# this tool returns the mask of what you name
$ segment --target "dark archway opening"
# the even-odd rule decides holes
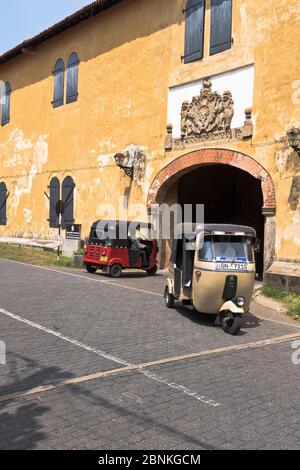
[[[213,164],[200,167],[182,176],[178,181],[178,201],[181,205],[188,204],[205,204],[205,223],[231,223],[251,226],[255,228],[260,242],[260,252],[256,254],[257,272],[260,279],[263,275],[264,217],[262,213],[263,201],[263,195],[260,181],[252,176],[248,173],[232,166],[221,164],[220,165]]]

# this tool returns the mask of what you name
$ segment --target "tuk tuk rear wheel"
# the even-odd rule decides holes
[[[157,272],[157,265],[155,265],[155,266],[151,268],[146,270],[147,274],[150,276],[154,276]]]
[[[168,308],[174,308],[175,299],[174,295],[170,293],[168,287],[166,287],[164,295],[166,306]]]
[[[242,320],[241,315],[237,314],[235,314],[232,318],[226,319],[226,317],[224,318],[222,323],[224,332],[225,332],[231,335],[235,335],[240,331],[242,324]]]
[[[109,267],[109,276],[113,278],[119,278],[122,272],[122,268],[121,265],[117,264],[115,264]]]
[[[93,267],[89,264],[86,265],[86,270],[87,272],[92,274],[96,273],[97,269],[98,268]]]

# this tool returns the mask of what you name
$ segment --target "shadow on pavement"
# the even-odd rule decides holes
[[[38,443],[46,439],[47,435],[43,430],[43,425],[39,422],[39,418],[48,411],[50,408],[35,402],[31,402],[23,405],[15,405],[15,407],[3,412],[1,411],[9,404],[6,402],[1,404],[0,405],[0,420],[1,426],[0,445],[0,449],[4,449],[8,450],[17,449],[21,450],[26,449],[34,449]]]
[[[52,421],[54,416],[41,418],[46,414],[55,410],[55,401],[52,394],[51,405],[47,403],[47,398],[42,392],[30,397],[0,402],[0,449],[24,449],[47,448],[47,440],[51,436],[43,422],[48,423],[49,417]],[[68,415],[72,421],[72,408],[78,412],[78,397],[85,402],[80,405],[89,415],[93,414],[93,408],[96,408],[95,414],[99,413],[99,447],[101,447],[101,433],[105,427],[101,421],[102,411],[98,407],[104,408],[106,412],[111,412],[114,421],[120,417],[124,417],[128,423],[128,428],[135,426],[145,427],[145,431],[150,429],[157,430],[157,441],[160,437],[176,438],[180,441],[197,448],[211,450],[212,446],[170,425],[160,421],[151,415],[151,409],[144,408],[140,409],[132,409],[133,405],[120,405],[105,397],[100,397],[82,385],[71,385],[60,389],[60,394],[55,399],[61,403],[62,399],[68,400]],[[24,378],[19,377],[14,379],[10,384],[0,388],[0,397],[17,390],[21,391],[44,384],[50,384],[57,380],[72,376],[71,374],[56,367],[48,367],[40,370]],[[28,367],[37,366],[37,362],[28,359]],[[117,422],[116,429],[112,434],[119,432]],[[119,443],[112,439],[112,445]],[[66,424],[69,417],[65,416]],[[86,429],[81,432],[86,434]],[[105,431],[102,437],[106,437]],[[136,444],[132,443],[132,449]],[[53,394],[58,393],[53,390]],[[62,392],[66,392],[62,397]]]
[[[40,364],[36,361],[19,354],[8,352],[7,355],[7,375],[13,379],[6,385],[2,385],[0,388],[0,396],[21,391],[27,390],[34,387],[53,383],[65,380],[73,377],[73,375],[68,372],[62,371],[59,367],[53,366],[41,369]]]
[[[173,311],[196,324],[205,326],[209,328],[217,328],[214,323],[216,318],[216,315],[201,313],[196,310],[191,306],[185,306],[178,302],[176,306],[176,303]],[[242,329],[239,334],[239,335],[243,335],[247,333],[242,330],[245,329],[256,328],[260,326],[261,320],[252,314],[248,313],[243,316],[243,324]]]
[[[94,392],[85,389],[80,385],[70,385],[74,397],[78,395],[84,399],[89,401],[92,405],[97,407],[99,406],[103,407],[107,410],[111,410],[111,412],[120,416],[126,416],[126,420],[128,420],[128,429],[130,426],[145,426],[145,431],[151,429],[159,429],[157,437],[158,445],[157,449],[159,449],[159,438],[160,436],[172,438],[177,437],[180,443],[184,441],[186,445],[191,445],[201,450],[216,450],[213,446],[180,430],[175,428],[169,424],[164,423],[159,421],[150,415],[151,409],[144,409],[139,412],[139,410],[133,410],[119,404],[114,403],[107,398],[96,396]],[[149,444],[145,444],[145,448],[149,448]],[[136,445],[132,444],[132,449],[134,449]],[[122,444],[120,444],[121,449]]]
[[[261,319],[260,319],[253,314],[252,313],[248,313],[244,315],[243,320],[243,328],[249,329],[252,328],[256,328],[261,326]]]
[[[26,403],[22,403],[22,399],[11,400],[0,403],[0,449],[34,449],[38,443],[46,439],[48,435],[43,430],[43,425],[39,422],[39,418],[51,409],[47,406],[40,404],[36,396]],[[21,392],[31,388],[60,381],[72,377],[73,375],[64,371],[57,367],[48,367],[31,372],[40,367],[38,362],[19,354],[8,353],[7,357],[9,366],[7,375],[13,379],[6,385],[0,386],[0,397],[17,392]],[[20,369],[20,360],[23,366]]]

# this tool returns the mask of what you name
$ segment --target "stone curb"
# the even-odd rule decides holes
[[[275,300],[264,296],[258,293],[257,293],[255,294],[254,295],[254,301],[259,304],[261,305],[277,312],[286,314],[288,311],[287,307],[281,302]]]

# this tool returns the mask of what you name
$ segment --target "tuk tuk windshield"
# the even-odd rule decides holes
[[[199,259],[205,261],[226,261],[249,262],[254,262],[254,241],[251,237],[228,235],[205,235],[202,245],[199,251]]]

